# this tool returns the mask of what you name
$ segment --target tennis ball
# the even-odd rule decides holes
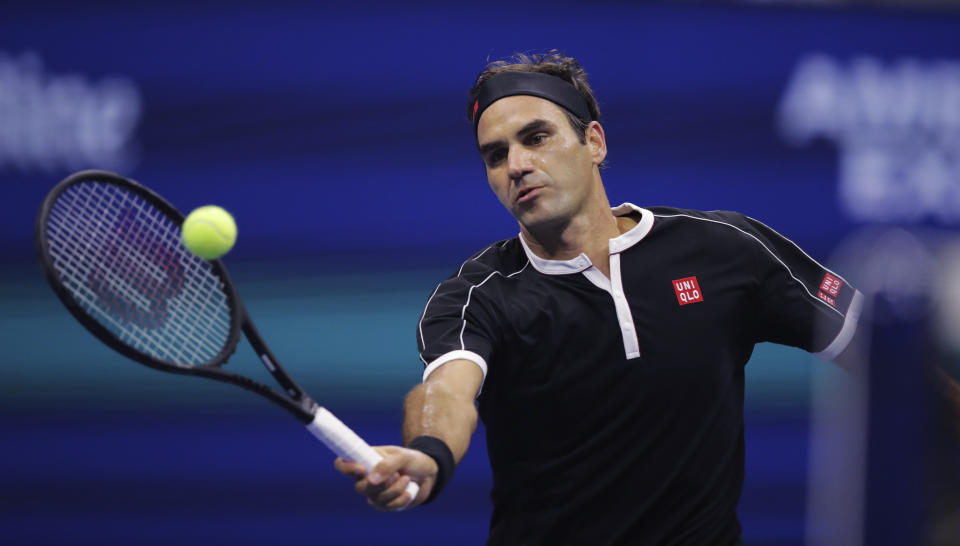
[[[219,206],[209,205],[200,207],[194,210],[186,217],[181,230],[183,243],[193,253],[202,258],[209,260],[217,259],[225,254],[231,249],[235,242],[237,234],[237,228],[233,217],[225,210]]]

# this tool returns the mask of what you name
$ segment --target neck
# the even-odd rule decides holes
[[[571,217],[550,225],[525,226],[521,224],[521,231],[528,246],[537,256],[551,260],[568,260],[585,253],[593,264],[606,274],[609,267],[609,240],[628,230],[631,226],[618,220],[612,212],[602,184],[597,184],[598,189],[593,196],[578,213]]]
[[[574,218],[566,219],[561,223],[546,226],[542,225],[534,227],[521,226],[521,230],[528,245],[534,253],[546,259],[557,260],[568,260],[584,253],[593,260],[595,254],[607,254],[608,240],[618,235],[617,223],[608,206],[605,212],[597,211],[585,211]]]

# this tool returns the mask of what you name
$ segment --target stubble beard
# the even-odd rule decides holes
[[[560,211],[550,213],[549,203],[535,202],[521,206],[524,210],[518,211],[514,215],[522,227],[542,244],[546,244],[549,240],[560,237],[568,228],[583,207],[575,207],[563,206],[567,203],[558,203]],[[537,201],[542,199],[550,196],[538,196]],[[540,207],[548,210],[529,210]],[[570,208],[574,210],[565,210]]]

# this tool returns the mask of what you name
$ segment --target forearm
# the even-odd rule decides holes
[[[953,423],[953,428],[956,433],[958,438],[960,438],[960,385],[945,372],[939,368],[935,370],[936,376],[937,390],[940,396],[945,400],[951,414],[951,419]]]
[[[402,434],[405,445],[418,436],[427,435],[436,437],[444,441],[450,449],[458,464],[468,449],[470,439],[476,428],[477,420],[477,413],[473,397],[462,392],[458,392],[442,382],[426,382],[419,385],[408,394],[404,407],[405,413]]]
[[[438,495],[450,478],[456,465],[464,456],[477,423],[477,412],[473,402],[483,380],[481,369],[468,360],[453,360],[441,366],[423,383],[411,390],[405,401],[405,413],[402,434],[406,449],[396,446],[381,446],[377,448],[384,457],[370,473],[359,464],[338,459],[335,464],[339,471],[357,480],[357,492],[368,497],[370,504],[382,510],[394,510],[429,502]],[[420,483],[420,494],[411,502],[404,494],[408,480]],[[424,437],[411,446],[411,441],[419,436],[438,437],[443,443]]]

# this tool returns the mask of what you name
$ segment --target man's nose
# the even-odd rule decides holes
[[[508,155],[508,175],[512,180],[517,181],[533,170],[532,159],[531,154],[526,150],[519,146],[509,150]]]

